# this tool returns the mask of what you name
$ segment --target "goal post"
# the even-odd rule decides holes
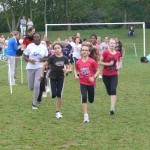
[[[146,46],[145,31],[145,22],[124,22],[120,23],[75,23],[61,24],[45,24],[45,33],[46,37],[48,33],[47,30],[48,26],[89,26],[92,25],[90,26],[95,25],[142,25],[143,31],[143,55],[146,56]]]

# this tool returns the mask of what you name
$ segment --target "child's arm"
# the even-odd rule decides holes
[[[118,61],[116,63],[116,68],[118,71],[121,67],[122,61],[122,57],[120,57]]]
[[[99,66],[95,71],[96,71],[93,77],[89,77],[89,81],[91,82],[95,82],[93,81],[99,76],[100,72]]]
[[[79,78],[79,73],[75,67],[74,70],[74,75],[76,80],[80,79]]]
[[[123,46],[122,48],[122,58],[124,58],[125,54],[125,50]]]
[[[69,65],[67,63],[63,69],[62,69],[65,74],[67,74],[69,71]]]
[[[112,59],[110,62],[106,62],[106,63],[102,61],[104,60],[102,55],[100,58],[99,64],[105,66],[111,66],[115,63],[114,62]]]

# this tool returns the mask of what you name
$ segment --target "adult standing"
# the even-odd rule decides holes
[[[25,50],[24,51],[24,58],[27,62],[27,67],[26,65],[28,80],[28,85],[30,90],[33,90],[34,93],[32,105],[32,109],[38,109],[37,106],[37,100],[39,95],[40,89],[40,81],[38,79],[41,74],[42,67],[44,62],[47,58],[48,54],[47,48],[44,45],[40,44],[41,40],[41,35],[39,33],[35,33],[33,36],[33,43],[29,44]]]
[[[9,39],[8,44],[8,48],[6,53],[8,60],[8,77],[9,85],[16,85],[15,82],[14,75],[15,77],[15,64],[16,52],[18,49],[17,39],[19,39],[19,32],[17,31],[13,31],[12,34],[12,38]]]
[[[119,51],[116,51],[115,46],[116,48],[116,43],[115,39],[111,38],[109,42],[109,46],[108,50],[105,50],[102,54],[100,58],[100,65],[102,65],[104,66],[103,71],[103,81],[105,85],[108,95],[110,95],[111,99],[111,100],[110,115],[113,115],[115,112],[116,97],[116,93],[118,82],[118,70],[120,67],[120,61],[121,55]]]
[[[26,33],[26,28],[27,22],[25,18],[25,17],[24,15],[20,21],[21,34],[21,35],[25,35]]]
[[[33,21],[29,18],[28,17],[27,25],[27,29],[31,28],[32,26],[33,28]]]

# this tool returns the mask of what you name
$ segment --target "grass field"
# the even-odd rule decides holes
[[[21,79],[17,79],[18,86],[13,87],[13,93],[11,96],[7,82],[7,69],[6,62],[0,62],[0,150],[60,150],[58,149],[69,150],[148,150],[150,146],[150,99],[150,82],[149,78],[150,70],[150,64],[142,64],[139,60],[140,56],[143,56],[142,44],[137,45],[137,52],[138,56],[136,57],[134,53],[134,49],[132,46],[124,44],[126,51],[126,55],[123,64],[123,68],[119,74],[119,82],[117,96],[116,114],[113,117],[108,114],[110,106],[110,98],[107,94],[102,80],[97,80],[95,103],[91,104],[88,104],[88,111],[90,119],[90,123],[83,123],[83,117],[80,100],[79,83],[74,78],[73,74],[69,74],[65,80],[65,87],[63,97],[63,101],[62,112],[64,117],[59,120],[55,118],[55,108],[56,100],[49,97],[43,99],[42,104],[38,106],[39,110],[32,110],[31,107],[33,93],[28,90],[25,66],[25,61],[23,64],[24,84],[20,84]],[[137,33],[136,36],[131,39],[126,37],[120,38],[122,42],[130,43],[132,39],[136,44],[140,43],[141,37],[139,37],[140,33]],[[147,41],[149,41],[150,30],[147,30]],[[18,77],[20,77],[20,64],[18,64]],[[147,55],[149,52],[147,43],[147,45]],[[121,36],[121,31],[117,33]],[[106,31],[111,33],[112,31]]]

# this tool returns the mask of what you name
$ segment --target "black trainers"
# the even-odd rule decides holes
[[[114,115],[115,114],[114,110],[110,110],[109,114],[112,115]]]

